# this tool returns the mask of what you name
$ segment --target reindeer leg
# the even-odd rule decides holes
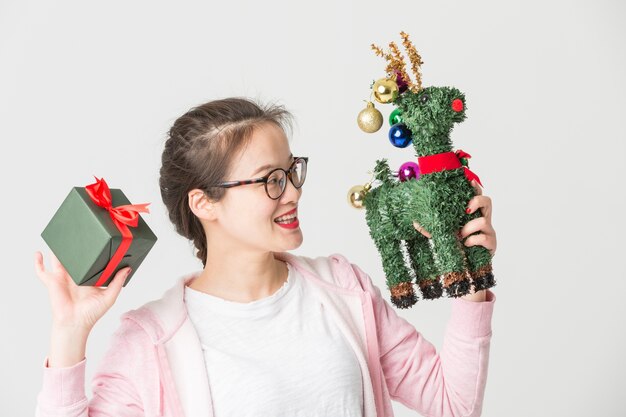
[[[442,293],[442,287],[436,270],[431,248],[428,239],[419,232],[414,238],[406,240],[407,247],[412,267],[416,274],[416,282],[421,291],[422,295],[424,299],[436,299],[441,297]]]
[[[475,291],[490,288],[496,285],[495,279],[493,274],[491,262],[492,257],[489,251],[485,247],[477,245],[468,247],[462,244],[464,250],[467,258],[468,266],[474,285]],[[464,217],[464,224],[471,220],[482,216],[482,214],[478,211]],[[464,242],[471,234],[462,241]]]
[[[412,278],[405,263],[404,256],[400,246],[401,240],[390,237],[389,231],[397,229],[388,211],[389,204],[387,200],[389,195],[376,188],[366,196],[366,220],[372,237],[381,257],[383,269],[386,277],[386,284],[391,293],[391,301],[397,308],[409,308],[417,302],[417,298],[412,286]]]
[[[470,282],[466,275],[465,264],[465,253],[457,236],[453,233],[439,233],[432,236],[434,247],[434,256],[438,271],[443,277],[443,286],[446,292],[449,297],[458,297],[469,293],[470,289]]]
[[[391,295],[391,301],[396,307],[404,309],[413,306],[418,300],[412,285],[412,277],[408,271],[400,245],[402,241],[384,239],[380,239],[378,245],[382,258],[383,269],[385,274],[387,287],[390,291]]]

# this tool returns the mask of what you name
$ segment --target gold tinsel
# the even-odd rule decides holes
[[[409,87],[412,86],[411,80],[406,71],[406,65],[403,58],[398,49],[396,44],[394,42],[390,42],[389,45],[391,52],[395,58],[396,65],[397,67],[395,68],[401,75],[404,81]]]
[[[411,89],[415,92],[419,92],[422,88],[422,82],[421,78],[420,67],[423,63],[421,57],[416,50],[412,43],[408,38],[408,34],[403,31],[400,34],[403,39],[403,44],[406,50],[410,60],[412,64],[412,70],[415,75],[417,83],[417,90]],[[410,87],[414,87],[413,85]]]
[[[392,73],[391,68],[393,64],[392,61],[394,60],[392,56],[388,53],[383,52],[383,50],[379,47],[372,43],[371,46],[377,55],[382,57],[389,62],[386,68],[386,72],[390,74]]]
[[[423,63],[421,57],[410,40],[409,39],[408,34],[403,31],[400,33],[403,40],[403,45],[405,48],[412,65],[412,70],[416,78],[416,84],[409,77],[406,71],[406,64],[397,46],[394,42],[390,42],[389,46],[391,53],[385,52],[379,47],[372,43],[371,46],[377,55],[383,57],[387,62],[386,71],[389,77],[394,77],[394,70],[396,70],[402,75],[410,90],[416,93],[422,90],[422,82],[421,78],[420,67]]]
[[[377,55],[383,57],[388,63],[386,68],[386,72],[389,78],[395,79],[394,75],[393,70],[399,66],[394,57],[390,54],[385,52],[379,47],[372,43],[371,45],[372,49],[376,52]]]

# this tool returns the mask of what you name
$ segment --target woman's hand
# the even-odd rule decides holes
[[[469,237],[465,240],[464,245],[469,246],[480,245],[488,249],[492,257],[495,255],[497,243],[496,233],[491,223],[492,211],[492,202],[490,197],[482,195],[482,190],[475,180],[472,180],[471,183],[477,194],[468,202],[469,213],[473,213],[479,208],[483,216],[469,221],[461,229],[459,235],[462,239],[475,232],[479,231],[480,233]]]
[[[496,233],[491,223],[492,206],[492,202],[490,197],[482,195],[482,189],[473,179],[471,183],[477,194],[468,202],[469,213],[474,213],[477,209],[481,209],[482,217],[471,220],[460,229],[459,236],[463,238],[480,230],[481,233],[468,237],[464,243],[467,246],[480,245],[488,249],[493,258],[495,254],[497,245]],[[427,238],[431,237],[430,233],[424,230],[417,222],[413,222],[414,227]]]
[[[121,269],[115,276],[108,287],[104,288],[89,286],[80,286],[75,283],[55,255],[50,251],[52,268],[49,270],[45,270],[42,253],[38,251],[35,254],[35,270],[39,278],[48,288],[52,311],[53,326],[57,328],[64,328],[87,332],[91,331],[94,325],[115,302],[130,271],[129,267]]]

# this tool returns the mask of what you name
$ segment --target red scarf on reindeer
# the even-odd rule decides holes
[[[420,174],[427,174],[440,171],[456,169],[463,167],[464,169],[464,173],[469,182],[474,178],[482,188],[482,184],[478,176],[467,167],[462,164],[460,160],[462,158],[470,159],[471,155],[459,149],[455,152],[448,152],[420,157],[418,157],[418,163],[420,171]]]

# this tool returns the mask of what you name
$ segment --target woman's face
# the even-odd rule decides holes
[[[281,197],[275,200],[269,198],[265,190],[265,184],[261,183],[243,185],[226,189],[226,193],[217,206],[217,221],[213,224],[219,228],[219,245],[223,248],[242,250],[242,244],[253,250],[280,252],[297,248],[302,244],[303,236],[299,225],[295,227],[283,227],[274,220],[295,207],[296,211],[303,188],[296,189],[291,181],[287,180],[286,187]],[[256,127],[248,144],[241,152],[232,159],[230,173],[225,181],[243,180],[263,177],[273,169],[279,167],[287,170],[293,162],[293,158],[286,135],[282,129],[273,123],[267,122]],[[268,168],[258,169],[268,164]]]

